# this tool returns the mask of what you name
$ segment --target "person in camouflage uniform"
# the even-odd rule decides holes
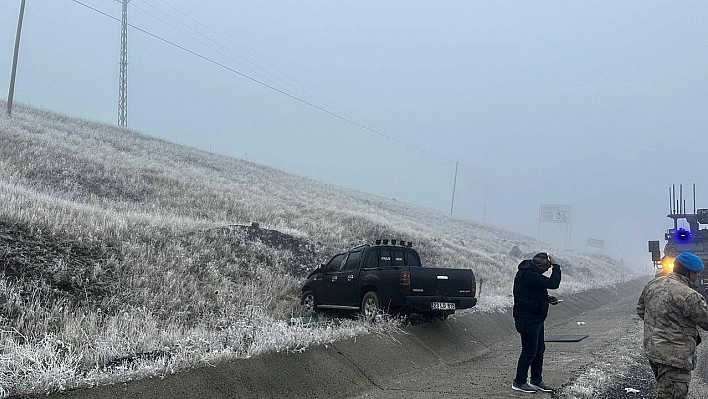
[[[640,296],[637,306],[637,313],[644,321],[644,333],[643,346],[645,354],[649,360],[656,381],[657,399],[673,399],[686,398],[692,371],[696,364],[696,346],[701,342],[697,327],[708,329],[708,306],[704,298],[693,288],[699,273],[704,267],[702,260],[692,253],[684,252],[675,257],[673,271],[666,276],[658,277],[647,283]]]

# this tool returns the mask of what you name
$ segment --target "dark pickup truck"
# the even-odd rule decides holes
[[[394,240],[391,245],[385,239],[384,245],[362,245],[335,256],[310,274],[302,289],[301,303],[305,310],[315,311],[325,309],[359,310],[366,319],[372,320],[380,310],[400,312],[404,314],[441,315],[447,316],[459,309],[472,308],[476,303],[476,284],[473,272],[469,269],[430,268],[422,267],[419,254],[411,248],[410,242],[398,246]]]

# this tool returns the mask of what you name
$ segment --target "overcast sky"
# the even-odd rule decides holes
[[[703,2],[538,1],[534,2],[476,1],[237,1],[131,0],[129,8],[130,23],[294,96],[423,150],[417,150],[316,109],[138,31],[129,28],[129,127],[175,142],[249,160],[324,181],[449,212],[456,160],[463,164],[458,175],[454,215],[482,222],[486,214],[486,223],[536,237],[538,230],[538,208],[541,203],[572,204],[572,249],[584,250],[587,237],[607,240],[607,251],[640,267],[650,263],[646,240],[660,238],[671,223],[668,217],[668,185],[698,183],[698,206],[708,207],[706,137],[708,94],[708,6]],[[15,96],[16,101],[72,115],[116,124],[121,24],[70,0],[27,1]],[[20,0],[0,0],[0,68],[2,96],[7,93]],[[563,247],[565,226],[543,224],[540,238]],[[121,3],[109,0],[81,0],[87,4],[120,19]],[[153,14],[213,48],[204,45],[148,14]],[[162,13],[158,9],[191,26],[193,31]],[[174,9],[205,25],[199,25]]]

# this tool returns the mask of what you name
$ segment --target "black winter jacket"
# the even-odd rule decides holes
[[[514,302],[513,313],[514,319],[518,321],[537,322],[544,322],[547,316],[549,306],[548,299],[548,289],[558,289],[561,279],[561,273],[560,266],[556,264],[552,265],[552,272],[550,277],[544,276],[532,262],[531,260],[524,260],[519,264],[517,273],[515,277],[513,289]]]

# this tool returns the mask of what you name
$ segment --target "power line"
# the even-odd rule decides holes
[[[341,105],[315,90],[302,83],[288,74],[250,52],[246,49],[226,37],[215,31],[213,29],[173,6],[163,0],[157,0],[206,29],[237,48],[243,51],[247,54],[285,76],[306,89],[321,97],[331,104],[332,104],[341,109],[350,113],[359,119],[362,119]]]
[[[301,86],[323,98],[330,104],[350,114],[359,120],[363,119],[336,102],[330,99],[299,81],[271,64],[255,55],[236,43],[191,16],[168,3],[164,0],[157,0],[160,2],[224,40],[254,58],[290,79]],[[181,21],[159,9],[145,0],[141,0],[147,5],[207,39],[218,45],[247,62],[248,62],[289,86],[297,90],[295,86],[278,77],[264,68],[240,55],[205,35]],[[476,171],[469,167],[463,164],[458,164],[461,168],[466,170],[484,182],[486,187],[492,187],[489,181]],[[188,36],[192,38],[192,36],[148,13],[148,14]],[[451,162],[457,162],[450,159],[444,159]]]
[[[350,118],[341,115],[317,105],[279,88],[275,87],[208,57],[132,24],[127,23],[126,13],[127,3],[131,0],[122,0],[123,6],[123,20],[119,19],[98,9],[77,0],[72,1],[104,16],[122,23],[122,47],[121,60],[123,61],[123,48],[126,41],[127,25],[154,38],[178,48],[188,53],[277,92],[334,117],[403,145],[432,156],[455,164],[455,183],[453,187],[451,213],[453,212],[457,175],[459,166],[475,175],[485,183],[485,202],[484,216],[486,220],[487,192],[490,185],[486,179],[474,170],[447,157],[429,151],[367,126]],[[238,61],[167,22],[137,6],[132,6],[205,46],[235,62],[240,64],[250,71],[275,84],[272,80],[247,67]],[[197,31],[159,9],[146,3],[153,8],[215,43],[220,44]],[[222,45],[227,50],[281,81],[284,81],[258,65],[235,53]],[[306,88],[308,87],[264,61],[260,60]],[[121,62],[121,77],[123,77],[123,68],[127,63]],[[206,27],[202,24],[188,16],[189,18]],[[295,86],[285,83],[297,90]],[[211,31],[218,35],[219,34],[207,27]],[[236,47],[242,48],[232,42]],[[164,4],[168,4],[161,0]],[[244,49],[249,54],[253,55]],[[125,122],[124,118],[123,127]]]
[[[142,0],[146,5],[173,20],[204,38],[215,44],[249,64],[262,71],[280,83],[288,86],[297,92],[306,96],[311,96],[297,87],[263,67],[257,64],[226,46],[169,14],[145,0]],[[141,8],[134,5],[132,6],[187,36],[222,55],[235,62],[243,66],[250,71],[271,82],[277,84],[275,81],[248,67],[241,62],[202,42],[191,35]],[[312,98],[316,101],[326,104],[326,103],[316,98]],[[181,13],[180,11],[166,3],[164,3],[172,8]],[[233,44],[235,46],[240,48],[240,46]]]
[[[221,51],[215,48],[184,31],[166,21],[147,11],[133,4],[132,7],[135,8],[181,33],[202,45],[214,51],[232,61],[242,66],[251,72],[268,81],[273,85],[277,85],[277,82],[274,81],[266,76],[265,76],[250,68],[246,65]],[[162,10],[157,9],[158,11]],[[200,34],[202,33],[196,32]]]
[[[374,129],[321,107],[252,77],[221,63],[159,36],[132,24],[128,23],[127,25],[154,38],[171,45],[186,52],[229,71],[293,99],[332,116],[339,119],[403,145],[414,149],[440,159],[453,163],[458,162],[451,159],[434,153]],[[121,20],[113,16],[77,0],[70,0],[76,3],[91,10],[116,21],[121,22]]]
[[[141,1],[148,6],[208,40],[223,48],[227,51],[259,69],[293,89],[298,93],[310,98],[319,103],[332,106],[333,105],[351,116],[362,125],[371,125],[358,115],[301,82],[264,60],[260,58],[226,37],[220,34],[204,24],[173,6],[162,0],[159,1],[184,16],[196,23],[257,60],[266,65],[318,96],[314,96],[301,90],[295,85],[291,83],[260,65],[237,53],[231,49],[208,36],[150,3],[146,0]],[[200,43],[233,61],[245,67],[250,71],[267,80],[272,83],[276,83],[270,79],[257,72],[199,40],[171,24],[148,12],[138,7],[133,4],[134,7],[196,41]],[[480,175],[472,171],[477,176],[483,179]],[[325,102],[316,97],[324,98]]]
[[[360,124],[366,126],[372,126],[355,113],[311,88],[300,82],[296,79],[235,43],[194,18],[162,0],[159,1],[177,12],[193,21],[237,48],[295,82],[301,86],[317,95],[313,96],[301,90],[296,86],[290,83],[258,64],[237,53],[228,47],[222,44],[150,3],[146,0],[141,1],[148,6],[208,40],[240,58],[293,89],[298,93],[310,98],[320,104],[333,105],[351,116],[347,119],[355,120]],[[247,69],[270,82],[276,84],[273,80],[266,77],[238,61],[189,34],[160,18],[133,4],[133,7],[141,11],[205,46],[211,49],[233,61],[243,66]],[[468,168],[465,168],[481,179],[485,180],[481,175]],[[327,101],[321,101],[317,96],[318,96]],[[448,162],[455,162],[449,159]],[[378,130],[373,128],[369,129]]]
[[[484,182],[486,186],[491,187],[493,186],[488,180],[476,171],[469,167],[461,163],[460,166],[462,168],[470,172],[471,173],[476,176]]]

